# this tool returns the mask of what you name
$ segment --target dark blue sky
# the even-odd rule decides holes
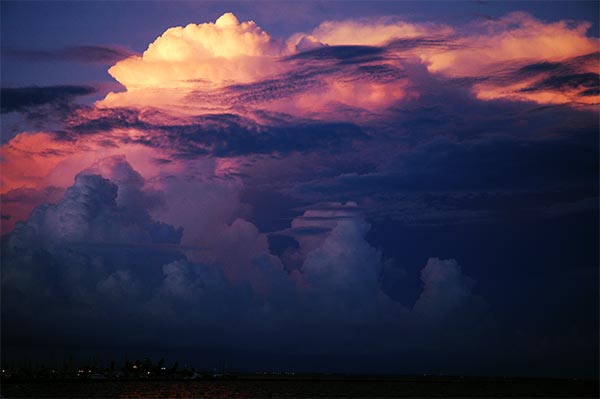
[[[597,2],[324,2],[230,3],[212,2],[2,2],[2,361],[41,357],[55,361],[75,353],[79,358],[137,356],[178,358],[208,369],[224,359],[243,370],[287,368],[293,370],[466,374],[594,378],[598,376],[599,274],[598,189],[599,11]]]

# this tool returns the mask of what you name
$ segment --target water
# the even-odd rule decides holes
[[[322,397],[345,398],[434,397],[598,397],[598,381],[540,380],[482,380],[478,379],[394,380],[357,380],[349,379],[335,380],[315,379],[313,380],[262,380],[184,381],[69,381],[24,382],[4,381],[1,388],[2,397],[7,398],[27,397],[36,398],[188,398],[259,398]]]

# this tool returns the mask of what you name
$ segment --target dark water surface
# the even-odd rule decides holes
[[[321,397],[344,398],[436,397],[599,397],[598,381],[540,380],[487,380],[481,379],[397,380],[362,380],[352,379],[330,380],[323,379],[305,380],[260,380],[187,381],[29,381],[25,382],[3,381],[0,391],[3,398],[75,398],[258,398]]]

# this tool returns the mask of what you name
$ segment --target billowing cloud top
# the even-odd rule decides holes
[[[217,19],[214,23],[190,24],[184,27],[174,27],[167,30],[151,44],[141,56],[134,56],[119,62],[109,69],[109,73],[129,90],[142,88],[187,87],[206,84],[207,86],[251,82],[277,70],[276,64],[265,59],[281,55],[284,48],[281,42],[275,41],[253,21],[241,22],[231,13],[226,13]]]
[[[599,39],[585,36],[590,24],[564,21],[545,23],[523,12],[515,12],[496,20],[479,21],[468,26],[456,28],[438,23],[412,23],[392,18],[325,22],[308,34],[297,33],[286,41],[274,39],[253,21],[241,22],[231,13],[224,14],[214,22],[170,28],[154,41],[141,56],[135,55],[116,63],[108,72],[127,89],[127,93],[110,93],[98,106],[158,106],[180,112],[245,112],[258,109],[314,117],[343,112],[348,114],[348,108],[376,112],[417,99],[424,90],[419,68],[425,67],[428,73],[447,79],[460,79],[482,100],[505,99],[543,103],[593,104],[599,102],[593,77],[599,73],[597,62],[579,59],[599,52]],[[542,62],[557,63],[564,67],[550,70],[521,69]],[[568,85],[557,83],[557,79],[571,81]]]

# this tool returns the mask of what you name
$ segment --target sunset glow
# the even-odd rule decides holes
[[[209,370],[226,359],[243,370],[282,369],[335,372],[598,378],[598,121],[600,57],[597,2],[469,3],[356,2],[226,3],[76,3],[77,13],[51,1],[38,10],[32,3],[3,2],[1,192],[2,274],[2,350],[7,359],[27,358],[39,346],[47,360],[73,353],[83,357],[101,351],[120,359],[123,353],[183,353]]]

